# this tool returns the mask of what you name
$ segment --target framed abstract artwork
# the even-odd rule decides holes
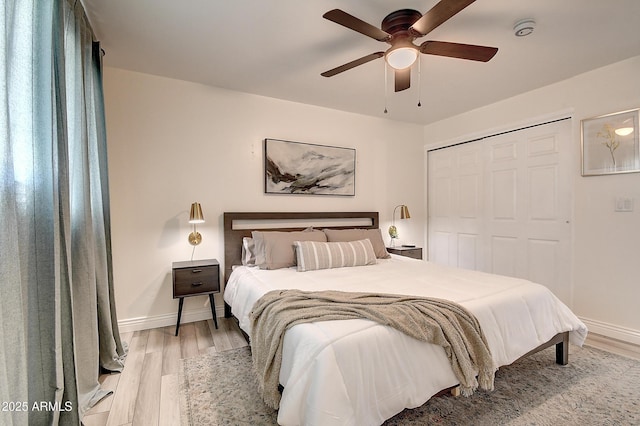
[[[639,109],[634,109],[581,120],[582,162],[582,176],[588,176],[640,172],[640,148],[638,131],[639,117]]]
[[[297,194],[351,196],[355,196],[355,149],[320,145],[271,139],[264,139],[264,192],[271,194]]]

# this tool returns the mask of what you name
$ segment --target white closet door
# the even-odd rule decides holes
[[[482,233],[484,221],[483,146],[479,141],[430,152],[428,156],[428,198],[429,260],[439,263],[470,269],[484,270],[484,259],[482,255]]]
[[[428,152],[429,259],[435,262],[504,275],[526,278],[546,286],[565,302],[570,302],[571,230],[570,155],[571,145],[571,120],[565,120],[495,136],[480,141]]]

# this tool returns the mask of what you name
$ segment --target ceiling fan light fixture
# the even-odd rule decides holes
[[[379,27],[370,24],[340,9],[334,9],[324,13],[323,18],[378,41],[390,44],[386,51],[378,51],[321,73],[322,77],[330,77],[349,70],[384,56],[387,64],[393,69],[394,85],[395,93],[408,89],[411,84],[411,67],[417,60],[420,65],[419,57],[423,54],[433,55],[484,62],[490,61],[499,49],[492,47],[449,42],[427,41],[418,46],[413,42],[418,38],[423,37],[460,12],[475,0],[440,0],[430,10],[423,14],[419,11],[411,9],[402,9],[392,12],[385,17]],[[384,65],[386,83],[387,79],[388,66]]]
[[[403,46],[390,48],[385,55],[385,59],[388,64],[393,68],[398,70],[405,69],[411,66],[416,60],[418,56],[418,51],[415,47],[411,46]]]

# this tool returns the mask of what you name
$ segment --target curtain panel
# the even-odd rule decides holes
[[[80,424],[83,413],[109,393],[100,388],[98,380],[100,369],[121,371],[126,353],[118,332],[113,290],[105,120],[102,87],[102,55],[82,6],[78,0],[5,0],[0,12],[4,30],[0,34],[0,151],[0,322],[2,329],[0,359],[0,401],[7,406],[0,413],[0,425]]]

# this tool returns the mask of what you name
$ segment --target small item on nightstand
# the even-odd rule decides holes
[[[411,248],[415,248],[415,244],[402,244],[402,247]]]

